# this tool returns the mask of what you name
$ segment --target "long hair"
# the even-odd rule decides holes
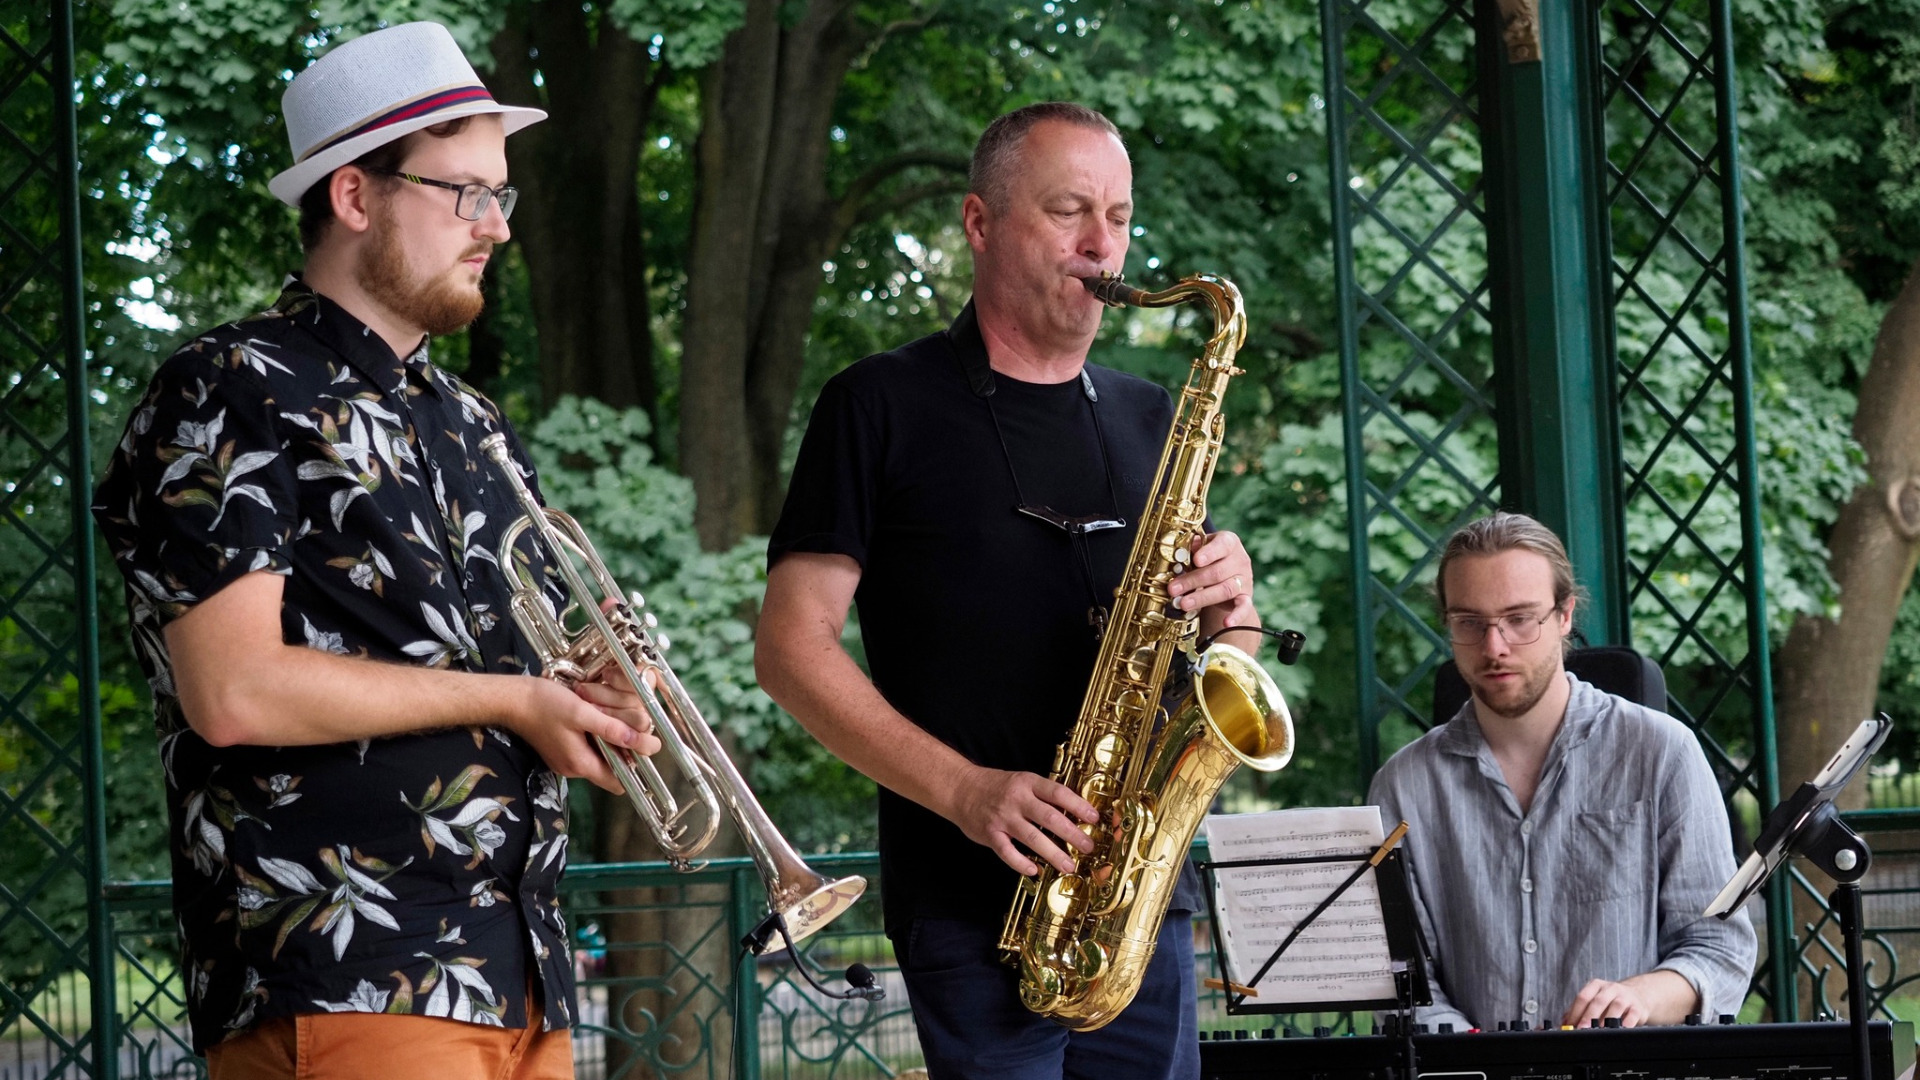
[[[1461,556],[1489,556],[1512,550],[1523,550],[1543,556],[1552,570],[1555,609],[1563,609],[1569,597],[1587,598],[1584,590],[1577,583],[1565,547],[1551,529],[1527,515],[1500,511],[1463,526],[1448,539],[1440,559],[1435,585],[1439,609],[1443,617],[1447,610],[1446,577],[1448,566]]]

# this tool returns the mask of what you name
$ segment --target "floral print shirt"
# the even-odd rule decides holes
[[[243,574],[261,570],[285,576],[281,626],[286,643],[378,661],[496,674],[538,671],[538,659],[513,624],[497,541],[521,508],[477,446],[486,435],[503,430],[524,475],[532,472],[496,406],[430,361],[426,344],[403,359],[353,316],[294,278],[269,310],[193,338],[162,365],[128,424],[94,498],[93,512],[125,581],[134,642],[153,691],[169,807],[173,880],[194,1045],[201,1050],[266,1018],[330,1010],[414,1014],[513,1028],[529,1027],[528,989],[535,988],[547,1030],[571,1024],[573,968],[556,890],[567,846],[566,786],[528,745],[498,727],[453,728],[331,746],[210,746],[183,720],[162,627]]]

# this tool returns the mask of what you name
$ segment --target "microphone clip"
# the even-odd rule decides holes
[[[762,955],[776,932],[797,969],[810,987],[825,997],[842,1001],[859,1000],[877,1002],[885,999],[885,989],[877,985],[874,973],[863,963],[855,962],[847,968],[844,977],[850,988],[844,991],[829,990],[819,982],[795,947],[782,914],[771,911],[740,940],[741,947],[754,955]]]

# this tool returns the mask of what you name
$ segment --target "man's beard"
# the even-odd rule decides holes
[[[1477,699],[1497,715],[1509,719],[1520,717],[1529,711],[1544,698],[1558,672],[1552,664],[1543,664],[1537,669],[1519,669],[1523,681],[1515,697],[1502,701],[1490,700],[1487,690],[1474,681],[1473,685]]]
[[[433,336],[451,334],[468,326],[484,309],[484,298],[477,286],[469,286],[457,280],[453,268],[423,282],[412,277],[399,238],[399,231],[383,213],[374,225],[376,234],[364,252],[357,269],[359,281],[368,294],[393,314]],[[461,260],[490,252],[492,243],[485,243],[461,256]]]

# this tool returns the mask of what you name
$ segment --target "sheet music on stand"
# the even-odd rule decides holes
[[[1210,856],[1205,879],[1213,908],[1221,969],[1229,988],[1229,1012],[1275,1012],[1299,1009],[1393,1009],[1430,1001],[1406,887],[1397,849],[1376,866],[1368,863],[1386,841],[1378,807],[1298,808],[1242,815],[1216,815],[1205,819]],[[1312,919],[1276,960],[1272,955],[1303,922]]]

